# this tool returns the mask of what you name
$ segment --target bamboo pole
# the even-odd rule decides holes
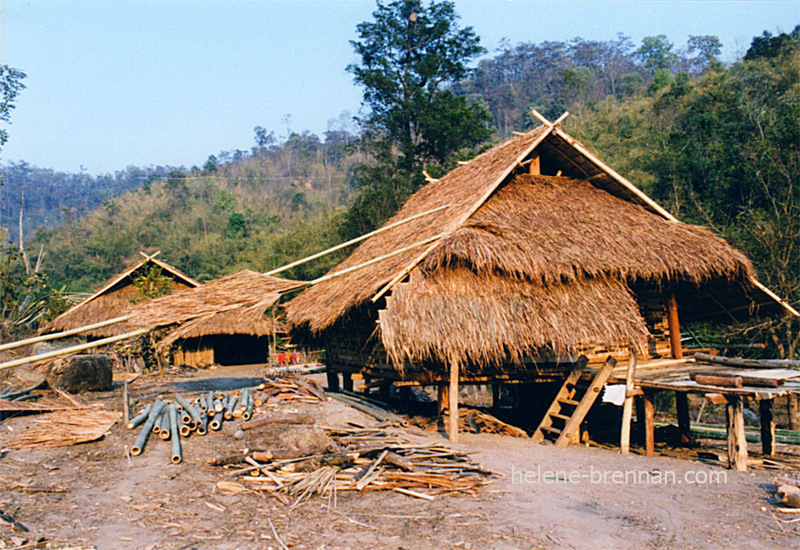
[[[445,236],[443,234],[439,234],[386,254],[377,257],[362,263],[336,272],[325,275],[308,283],[310,285],[314,285],[336,277],[344,275],[351,272],[365,267],[418,247],[440,239]]]
[[[130,316],[122,316],[82,327],[56,333],[34,337],[18,341],[0,345],[0,351],[17,348],[27,345],[66,337],[103,327],[119,323],[130,319]]]
[[[360,236],[320,252],[269,271],[264,274],[271,276],[337,251],[381,233],[417,219],[450,207],[451,206],[448,204],[409,217]]]
[[[98,347],[148,333],[153,329],[148,328],[141,329],[120,335],[99,340],[39,355],[30,356],[3,363],[0,363],[0,370],[53,358],[72,354],[81,351]]]

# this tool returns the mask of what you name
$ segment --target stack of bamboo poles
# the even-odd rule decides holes
[[[165,401],[160,398],[148,404],[135,416],[128,421],[127,426],[130,430],[143,426],[130,451],[133,456],[138,456],[143,452],[150,436],[156,436],[165,441],[170,440],[172,445],[171,462],[177,464],[183,461],[181,438],[185,439],[194,434],[203,436],[212,431],[220,431],[224,422],[238,418],[249,420],[260,401],[255,397],[253,389],[247,388],[240,391],[226,393],[210,391],[201,393],[190,401],[180,394],[174,394],[174,399]]]
[[[434,500],[437,495],[452,493],[474,494],[478,488],[490,482],[494,474],[475,463],[467,455],[438,444],[418,444],[401,432],[390,432],[384,427],[323,427],[334,441],[336,450],[319,454],[299,456],[288,451],[254,451],[237,460],[238,467],[230,475],[237,478],[237,482],[225,480],[218,483],[219,490],[238,492],[250,491],[267,493],[283,503],[298,506],[315,495],[326,498],[335,505],[338,491],[359,491],[389,490],[425,500]],[[234,466],[228,461],[212,461],[212,465]]]

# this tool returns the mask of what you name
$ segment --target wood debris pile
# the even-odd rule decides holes
[[[421,444],[412,440],[407,433],[379,427],[352,427],[322,427],[334,442],[325,452],[312,455],[296,456],[286,451],[256,451],[243,456],[237,463],[240,467],[231,473],[239,482],[222,481],[217,484],[220,490],[239,492],[250,491],[267,493],[285,504],[299,505],[315,495],[326,498],[335,505],[338,492],[388,490],[431,501],[438,495],[452,493],[475,494],[478,488],[490,482],[494,474],[471,460],[469,456],[438,444]],[[232,465],[232,461],[212,461],[212,465]]]
[[[288,402],[298,402],[316,404],[323,402],[327,400],[327,396],[323,388],[312,379],[304,379],[297,376],[290,375],[272,379],[272,378],[267,379],[261,394],[263,402],[267,405],[277,406],[279,403]]]
[[[508,424],[500,420],[489,414],[476,409],[461,408],[459,412],[459,431],[475,433],[490,433],[506,435],[517,437],[528,437],[527,433],[522,429]]]

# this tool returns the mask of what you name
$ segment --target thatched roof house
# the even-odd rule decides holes
[[[39,332],[49,333],[75,329],[125,315],[142,299],[140,288],[134,282],[141,276],[148,276],[151,269],[156,268],[160,269],[160,276],[169,279],[170,292],[197,287],[201,284],[173,267],[151,256],[143,254],[144,258],[112,279],[93,294],[57,317]],[[99,338],[119,334],[113,325],[84,333],[90,337]]]
[[[265,312],[277,302],[282,293],[303,283],[270,276],[248,270],[207,282],[196,288],[183,290],[139,305],[130,311],[131,319],[113,328],[119,333],[150,327],[170,327],[170,332],[157,344],[157,350],[165,353],[172,349],[172,363],[191,365],[265,363],[268,359],[268,344],[276,333],[284,334],[287,329],[284,323],[271,317],[265,316]]]
[[[533,357],[573,355],[591,349],[635,346],[654,352],[666,334],[666,300],[676,301],[683,320],[797,312],[756,281],[749,259],[705,228],[681,223],[556,125],[547,124],[500,144],[417,191],[387,225],[439,208],[445,208],[369,238],[332,272],[339,272],[382,257],[376,262],[311,287],[287,304],[287,319],[295,326],[326,341],[329,365],[346,371],[365,369],[381,377],[411,376],[457,362],[463,371],[497,369],[507,371]]]

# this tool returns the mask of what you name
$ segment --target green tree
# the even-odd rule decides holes
[[[10,123],[10,113],[15,107],[15,101],[20,91],[25,88],[21,81],[27,76],[22,71],[12,68],[7,65],[0,65],[0,121],[6,123]],[[0,128],[0,151],[8,139],[8,134],[6,128]]]
[[[361,62],[347,67],[357,83],[364,87],[363,98],[370,111],[360,122],[362,130],[361,143],[378,164],[363,166],[357,173],[357,179],[374,193],[389,199],[376,203],[362,201],[358,204],[371,210],[354,209],[353,216],[363,225],[377,224],[387,217],[424,181],[421,174],[424,166],[448,167],[458,152],[475,147],[490,137],[488,111],[481,105],[453,93],[451,86],[472,73],[468,63],[485,51],[471,27],[459,28],[453,3],[447,1],[424,4],[418,0],[398,0],[385,4],[379,1],[372,20],[357,25],[359,40],[351,43]]]

